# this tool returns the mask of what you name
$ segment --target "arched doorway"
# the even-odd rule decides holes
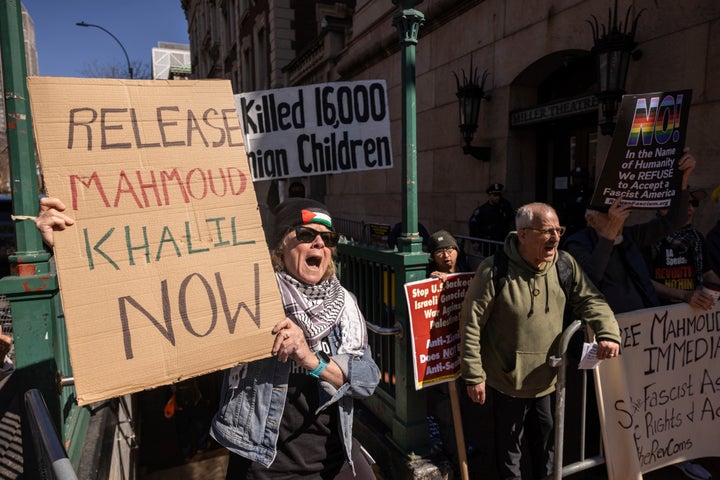
[[[573,231],[584,225],[584,208],[594,186],[597,145],[597,101],[592,93],[596,90],[596,70],[594,58],[586,51],[573,50],[553,53],[535,62],[521,73],[512,84],[511,103],[517,107],[510,114],[511,137],[515,136],[525,142],[534,140],[534,146],[526,144],[523,148],[525,155],[534,157],[534,175],[524,182],[527,189],[534,189],[532,199],[549,203],[555,207],[563,224]],[[517,170],[513,169],[513,159],[509,158],[509,171],[520,171],[532,176],[532,170],[526,166]]]

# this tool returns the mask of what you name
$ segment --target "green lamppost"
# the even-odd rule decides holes
[[[401,10],[393,16],[393,24],[397,29],[402,50],[401,54],[402,70],[401,74],[402,116],[402,174],[403,182],[402,191],[403,195],[402,214],[402,235],[398,242],[398,248],[400,252],[420,252],[422,248],[422,241],[418,234],[417,189],[416,96],[415,69],[415,52],[419,30],[425,19],[424,15],[413,7],[420,4],[423,0],[393,0],[394,4],[400,6]]]
[[[395,296],[398,300],[396,306],[396,318],[404,325],[406,333],[410,331],[407,308],[404,301],[400,301],[405,295],[403,286],[405,283],[424,279],[428,256],[422,250],[422,240],[418,233],[416,112],[415,57],[415,51],[420,27],[424,22],[424,15],[412,7],[422,2],[415,0],[392,0],[401,9],[393,16],[393,24],[398,30],[401,49],[402,74],[401,78],[402,112],[402,232],[398,240],[398,254],[402,259],[402,266],[396,269]],[[421,452],[427,441],[426,407],[423,395],[415,390],[414,385],[411,338],[407,335],[396,340],[396,360],[397,386],[395,396],[395,415],[393,421],[393,438],[400,448],[411,454]]]

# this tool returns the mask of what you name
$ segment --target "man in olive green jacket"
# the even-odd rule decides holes
[[[553,414],[556,370],[548,365],[548,358],[554,354],[563,328],[563,314],[567,301],[576,317],[585,320],[595,334],[598,344],[597,356],[600,360],[615,357],[619,353],[620,334],[617,322],[603,296],[589,280],[572,257],[566,255],[572,270],[572,285],[565,296],[555,265],[558,257],[557,247],[564,228],[560,226],[557,214],[548,204],[532,203],[518,209],[516,219],[517,231],[509,233],[505,241],[504,251],[508,258],[506,281],[498,293],[492,280],[494,256],[487,258],[479,267],[466,295],[461,316],[462,354],[462,375],[466,382],[468,394],[473,401],[483,405],[486,398],[486,385],[493,389],[493,409],[498,469],[502,479],[521,479],[520,464],[522,434],[528,433],[533,477],[539,480],[551,475],[554,451]]]

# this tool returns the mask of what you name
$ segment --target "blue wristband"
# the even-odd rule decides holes
[[[316,352],[316,356],[319,362],[319,364],[316,368],[308,373],[314,377],[319,378],[321,374],[325,369],[328,365],[331,359],[322,351]]]

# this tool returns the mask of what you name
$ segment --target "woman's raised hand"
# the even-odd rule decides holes
[[[39,212],[35,220],[35,224],[42,236],[43,241],[49,246],[54,246],[54,231],[58,230],[62,230],[74,224],[74,220],[63,213],[66,208],[64,204],[59,199],[51,197],[45,197],[40,199],[40,203]]]

